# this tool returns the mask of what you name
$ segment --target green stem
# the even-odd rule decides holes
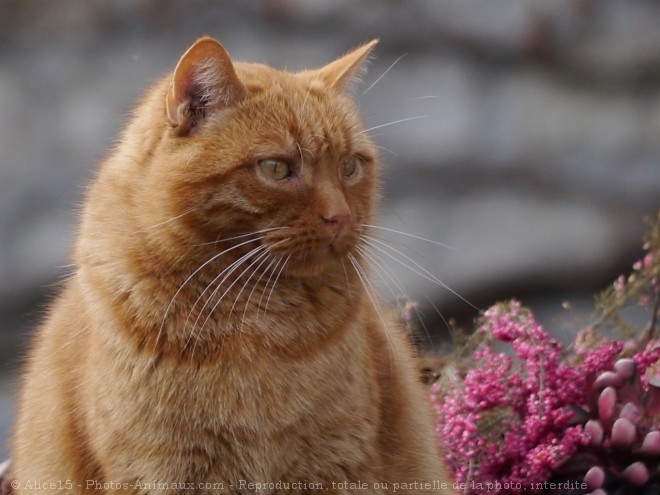
[[[650,325],[649,338],[650,340],[654,338],[655,329],[657,322],[658,318],[658,314],[660,307],[660,290],[656,289],[655,292],[654,302],[651,319]]]

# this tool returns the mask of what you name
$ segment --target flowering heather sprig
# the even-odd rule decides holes
[[[600,325],[606,322],[624,334],[629,333],[639,336],[639,330],[630,328],[620,314],[622,309],[631,304],[636,304],[645,308],[651,312],[651,318],[648,328],[644,330],[643,337],[647,340],[653,338],[658,322],[658,314],[660,310],[660,212],[646,236],[643,246],[645,253],[643,257],[633,264],[631,273],[627,276],[622,275],[607,289],[598,296],[596,302],[602,313],[594,325]]]
[[[588,397],[589,381],[612,366],[622,347],[619,342],[611,342],[591,351],[578,365],[569,365],[562,361],[562,345],[547,334],[536,321],[531,313],[515,301],[489,309],[484,315],[480,330],[497,340],[509,343],[515,352],[516,358],[494,351],[486,344],[474,354],[475,364],[467,372],[462,382],[456,379],[444,395],[441,390],[448,384],[436,384],[433,393],[434,408],[438,416],[438,439],[444,446],[449,464],[454,470],[457,481],[470,484],[473,480],[483,484],[480,490],[478,484],[472,485],[471,493],[540,493],[536,486],[550,478],[553,467],[572,455],[589,440],[580,427],[569,426],[573,416],[571,405],[585,403]],[[495,482],[506,488],[498,491]]]
[[[419,303],[410,299],[406,296],[401,295],[397,299],[397,303],[399,307],[399,312],[403,321],[408,324],[415,320],[416,316],[418,316],[419,307]]]
[[[593,489],[593,495],[660,494],[660,341],[655,334],[660,315],[660,214],[645,241],[646,256],[633,265],[633,274],[619,279],[596,300],[602,316],[577,335],[574,343],[567,351],[541,328],[531,313],[515,301],[493,307],[484,314],[479,332],[484,336],[471,361],[460,357],[444,368],[443,377],[432,389],[432,402],[437,418],[437,436],[464,494],[494,494],[544,493],[582,495]],[[620,312],[632,303],[637,303],[650,310],[651,318],[643,332],[631,327]],[[607,338],[597,331],[606,323],[628,336],[625,343]],[[583,483],[553,490],[545,482],[567,482]],[[497,352],[493,347],[495,340],[511,347],[512,353]]]
[[[648,386],[649,379],[660,375],[660,371],[659,367],[660,361],[660,343],[656,340],[650,340],[647,344],[645,349],[639,352],[633,356],[633,359],[636,364],[638,372],[641,376],[641,380],[644,386]]]

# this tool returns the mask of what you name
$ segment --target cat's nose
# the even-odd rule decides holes
[[[350,217],[350,213],[347,211],[342,211],[325,215],[322,217],[324,222],[331,230],[335,238],[339,236],[342,231],[347,223]]]

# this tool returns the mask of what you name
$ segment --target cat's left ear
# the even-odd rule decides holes
[[[328,88],[338,92],[344,92],[348,90],[353,83],[357,82],[366,70],[366,62],[371,52],[379,40],[374,39],[334,61],[322,68],[312,72],[311,73],[315,79],[319,80]]]
[[[201,121],[217,110],[235,105],[245,97],[247,92],[237,75],[229,55],[222,45],[211,37],[202,37],[193,44],[184,54],[177,65],[167,94],[166,105],[168,118],[181,136],[189,133],[191,129],[199,125]]]

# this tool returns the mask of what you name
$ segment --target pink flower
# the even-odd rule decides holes
[[[433,405],[438,419],[437,437],[447,453],[447,461],[459,482],[479,481],[484,484],[490,482],[510,487],[505,491],[473,489],[470,493],[500,493],[505,494],[534,493],[534,483],[547,481],[555,468],[579,449],[588,439],[581,426],[570,426],[574,415],[572,406],[588,404],[590,384],[598,374],[611,368],[622,347],[622,343],[614,342],[578,351],[577,365],[564,362],[562,345],[546,333],[528,310],[515,301],[490,308],[485,312],[480,329],[495,339],[510,344],[516,357],[493,351],[489,345],[482,346],[474,353],[474,365],[467,372],[463,380],[443,392],[437,383],[432,390]],[[510,486],[521,486],[520,491],[512,490]]]
[[[647,385],[649,380],[657,374],[652,372],[650,377],[648,372],[649,370],[657,372],[656,365],[660,359],[660,342],[654,340],[650,340],[643,351],[637,353],[633,358],[636,364],[643,383]]]
[[[621,293],[624,291],[626,284],[626,278],[622,275],[620,275],[614,283],[614,288],[616,292]]]
[[[543,330],[531,312],[515,301],[494,306],[484,313],[478,330],[485,338],[462,375],[460,370],[466,361],[459,361],[443,385],[435,384],[432,391],[432,403],[437,419],[436,433],[457,481],[467,484],[469,494],[502,494],[543,493],[543,482],[569,479],[584,482],[593,493],[660,493],[660,339],[653,339],[655,327],[660,326],[660,315],[656,314],[660,290],[660,214],[645,243],[646,255],[633,265],[633,272],[627,277],[622,275],[596,301],[603,314],[593,325],[578,333],[572,347],[567,350]],[[635,338],[629,337],[625,344],[598,334],[597,328],[610,322],[614,328],[626,328],[620,312],[633,301],[651,309],[651,324]],[[622,352],[633,358],[620,359]],[[499,352],[500,347],[508,347],[507,352]]]

